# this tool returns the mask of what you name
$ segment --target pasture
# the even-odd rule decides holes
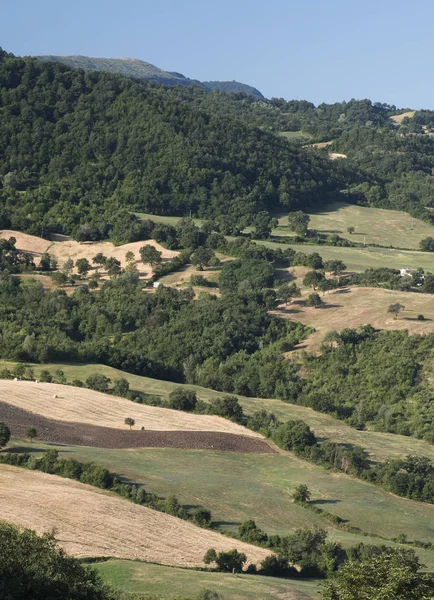
[[[131,502],[113,494],[75,481],[44,473],[0,464],[0,519],[22,526],[34,529],[39,533],[55,529],[58,542],[70,554],[81,557],[96,556],[107,556],[119,558],[139,559],[164,564],[191,567],[203,566],[202,558],[209,547],[214,547],[226,551],[235,547],[247,554],[250,562],[258,563],[271,552],[226,537],[216,532],[205,530],[185,521]]]
[[[370,431],[359,431],[340,421],[326,414],[318,412],[306,407],[287,403],[277,399],[248,398],[241,396],[237,396],[246,414],[252,414],[258,410],[265,409],[275,413],[280,420],[299,419],[305,421],[314,431],[317,437],[330,439],[339,442],[360,445],[368,452],[373,460],[384,460],[408,454],[414,454],[428,457],[434,461],[434,446],[424,441],[401,435]],[[53,373],[59,369],[63,370],[68,380],[79,379],[84,380],[93,373],[103,373],[113,381],[117,378],[124,377],[129,381],[131,388],[145,393],[158,395],[166,399],[170,392],[179,387],[195,390],[199,398],[205,401],[209,401],[213,398],[222,397],[224,393],[193,385],[177,384],[172,382],[150,378],[132,374],[101,364],[91,364],[49,363],[40,365],[32,364],[37,378],[42,369],[49,369]],[[14,369],[14,363],[0,360],[0,368]],[[125,399],[129,407],[133,408],[138,406]],[[112,397],[102,396],[106,397],[105,405],[111,402]],[[181,418],[185,413],[177,412],[177,417]]]
[[[98,572],[104,580],[115,588],[126,592],[140,594],[154,594],[171,600],[175,600],[181,595],[188,598],[196,598],[199,591],[206,589],[211,589],[219,593],[226,600],[310,600],[317,599],[317,582],[306,580],[292,580],[269,577],[261,577],[253,575],[220,573],[199,571],[146,563],[138,561],[109,560],[92,565]]]
[[[414,218],[405,212],[353,205],[342,203],[334,203],[326,206],[321,212],[310,214],[310,227],[322,234],[329,235],[336,234],[353,242],[368,245],[377,244],[399,248],[419,249],[419,244],[422,239],[434,235],[434,227],[428,223]],[[277,235],[293,234],[287,226],[287,214],[279,218],[279,226],[273,233]],[[356,229],[351,235],[346,229],[351,226]]]
[[[296,321],[314,327],[316,331],[298,346],[309,351],[318,351],[325,335],[329,332],[334,330],[338,331],[344,328],[356,328],[361,325],[369,324],[377,329],[392,330],[408,330],[410,334],[423,334],[434,333],[434,296],[430,294],[422,294],[403,292],[378,288],[353,287],[334,290],[321,296],[324,303],[323,307],[315,308],[305,306],[303,299],[293,301],[288,305],[282,305],[273,313],[287,319]],[[390,305],[397,302],[406,307],[396,320],[387,310]],[[424,315],[425,320],[417,320],[420,314]],[[302,294],[311,293],[310,289]]]
[[[17,440],[13,443],[23,449],[41,450],[45,447],[56,447],[61,455],[102,465],[129,481],[143,486],[149,492],[165,497],[175,494],[183,505],[193,508],[199,505],[211,510],[213,518],[219,529],[231,535],[236,532],[239,524],[248,519],[254,519],[259,527],[272,534],[288,535],[300,527],[317,527],[327,529],[331,538],[348,546],[361,542],[378,544],[384,542],[375,535],[391,538],[403,533],[411,540],[431,541],[434,535],[434,505],[397,497],[379,488],[341,473],[330,472],[321,467],[306,462],[289,453],[274,455],[256,455],[225,453],[210,450],[204,451],[165,449],[104,450],[95,448],[31,444]],[[311,503],[344,519],[369,535],[363,536],[341,530],[332,523],[304,508],[293,503],[292,496],[294,488],[303,483],[308,486],[312,495]],[[429,560],[429,567],[434,569],[434,552],[427,552],[423,560]]]

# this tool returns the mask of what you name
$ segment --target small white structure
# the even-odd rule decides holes
[[[412,276],[415,272],[416,274],[416,269],[409,269],[401,268],[400,271],[400,276],[403,277],[408,276]]]
[[[161,284],[162,286],[162,282],[158,281],[155,281],[153,284],[153,288],[158,288]]]
[[[58,396],[59,395],[55,394],[54,393],[53,398],[58,398]]]
[[[36,379],[35,382],[36,383],[40,383],[40,381]]]

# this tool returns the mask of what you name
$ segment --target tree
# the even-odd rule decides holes
[[[296,211],[288,214],[288,224],[291,230],[300,235],[306,235],[308,227],[310,221],[310,217],[302,211]]]
[[[353,232],[354,234],[355,228],[354,226],[350,226],[348,227],[347,228],[347,232],[351,235]]]
[[[307,502],[311,499],[311,494],[308,488],[305,484],[299,484],[301,485],[297,486],[292,496],[295,502]]]
[[[305,276],[303,280],[303,285],[307,287],[312,287],[315,291],[321,279],[324,279],[324,275],[321,273],[317,271],[309,271]]]
[[[211,564],[212,562],[216,562],[217,558],[217,553],[215,549],[213,548],[209,548],[211,549],[208,549],[203,558],[203,562],[206,564]]]
[[[169,395],[169,407],[173,409],[182,411],[191,412],[195,409],[197,402],[196,391],[180,388],[175,388]]]
[[[240,573],[242,572],[243,566],[247,559],[245,554],[239,552],[235,549],[225,552],[221,552],[217,553],[215,549],[211,548],[205,553],[203,560],[204,564],[208,564],[215,562],[217,566],[217,570],[227,572],[235,572]]]
[[[192,264],[198,266],[199,270],[203,270],[204,267],[209,265],[212,259],[215,255],[214,251],[210,248],[201,246],[197,248],[191,256],[190,260]]]
[[[9,428],[5,423],[1,422],[0,423],[0,448],[1,448],[7,445],[10,439],[11,434]]]
[[[394,314],[394,319],[397,319],[401,311],[405,310],[405,306],[400,304],[401,303],[394,303],[389,306],[387,310],[387,313],[391,313]]]
[[[283,301],[286,305],[290,302],[292,298],[297,298],[301,297],[301,291],[295,283],[290,284],[284,284],[278,288],[277,293],[279,299]]]
[[[107,259],[107,257],[101,252],[99,252],[94,258],[93,256],[92,262],[100,267],[104,265]]]
[[[334,574],[332,578],[324,583],[322,595],[323,600],[429,600],[434,596],[434,580],[430,574],[418,573],[422,567],[414,551],[389,548],[385,548],[382,552],[369,558],[358,562],[351,560],[346,563]]]
[[[323,293],[323,295],[328,291],[329,291],[336,288],[336,284],[333,280],[324,278],[318,284],[317,289]]]
[[[86,277],[91,267],[90,263],[89,262],[86,258],[78,258],[76,262],[76,267],[78,271],[79,275]]]
[[[316,308],[322,305],[323,305],[323,301],[319,295],[318,293],[313,293],[308,296],[306,300],[306,304],[307,306]]]
[[[72,258],[70,256],[64,263],[61,270],[69,276],[72,272],[74,267],[74,262]]]
[[[420,241],[420,248],[422,251],[429,252],[434,252],[434,238],[430,236]]]
[[[324,266],[325,270],[334,274],[335,275],[337,275],[342,272],[346,270],[346,265],[340,260],[334,259],[336,260],[332,260],[325,262]]]
[[[129,391],[129,383],[127,379],[123,377],[119,378],[114,381],[113,389],[113,393],[118,396],[121,396],[126,397]]]
[[[38,435],[37,430],[34,428],[36,427],[30,426],[26,431],[26,437],[32,442],[33,442],[33,438],[34,440]]]
[[[194,519],[195,523],[202,527],[207,527],[211,522],[212,516],[210,511],[204,508],[200,507],[195,511],[194,515]]]
[[[316,440],[315,436],[307,424],[300,420],[291,420],[281,424],[277,427],[273,436],[273,439],[278,446],[285,450],[294,450],[299,452],[308,447],[316,445]]]
[[[131,263],[135,260],[135,256],[133,252],[132,251],[128,251],[125,256],[125,258],[127,263]]]
[[[213,413],[216,415],[226,418],[239,423],[243,423],[245,419],[242,407],[239,402],[236,396],[224,395],[225,396],[214,399],[211,404]]]
[[[144,264],[150,264],[152,268],[156,265],[162,263],[162,253],[155,248],[154,246],[150,245],[146,245],[141,247],[139,251],[141,259]]]
[[[130,417],[126,417],[124,421],[124,423],[130,427],[130,431],[132,427],[133,426],[135,425],[135,421],[134,419]]]
[[[14,368],[14,375],[19,379],[23,378],[25,375],[26,369],[26,365],[23,363],[17,363]]]
[[[60,271],[56,271],[52,273],[51,277],[54,283],[59,286],[65,286],[68,281],[68,275],[64,272]]]
[[[104,375],[99,373],[96,373],[91,375],[87,378],[85,383],[87,388],[102,392],[107,392],[109,388],[110,379]]]

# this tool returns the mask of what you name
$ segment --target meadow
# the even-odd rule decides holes
[[[265,409],[274,413],[282,420],[299,419],[305,421],[314,431],[318,439],[326,438],[337,442],[360,445],[368,452],[373,460],[385,460],[389,458],[397,458],[407,454],[415,454],[428,457],[434,461],[434,446],[424,441],[401,435],[370,431],[359,431],[336,419],[326,414],[317,412],[309,408],[287,403],[277,399],[248,398],[241,396],[237,396],[246,414],[252,414],[258,410]],[[45,363],[47,364],[32,364],[37,378],[43,369],[47,369],[52,373],[59,369],[63,371],[68,380],[79,379],[83,381],[93,373],[102,373],[113,381],[120,377],[125,377],[130,384],[131,388],[142,392],[167,398],[171,391],[179,387],[195,390],[199,399],[206,401],[223,396],[224,393],[194,385],[178,384],[172,382],[135,375],[101,364]],[[15,363],[0,360],[0,368],[7,368],[13,370]]]
[[[269,577],[259,577],[254,575],[218,573],[177,568],[137,561],[115,560],[109,560],[92,565],[108,584],[125,592],[154,594],[173,600],[182,596],[194,599],[201,590],[210,589],[219,593],[226,600],[312,600],[317,598],[318,583],[310,580],[284,579]]]

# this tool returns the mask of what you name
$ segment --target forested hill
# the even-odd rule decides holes
[[[251,95],[257,98],[264,98],[259,90],[249,85],[234,81],[212,81],[202,82],[188,78],[179,73],[165,71],[147,62],[138,59],[130,58],[111,59],[109,58],[96,58],[76,55],[72,56],[61,56],[49,55],[47,56],[36,56],[37,60],[52,62],[59,62],[73,68],[81,68],[85,70],[93,70],[111,72],[168,85],[196,85],[208,91],[241,92]]]
[[[207,93],[196,87],[170,87],[142,82],[115,74],[70,69],[58,63],[43,63],[31,58],[20,59],[2,52],[0,56],[1,121],[0,134],[0,179],[3,185],[0,191],[0,228],[11,227],[38,234],[41,229],[74,234],[80,224],[89,223],[106,238],[117,211],[124,208],[161,214],[189,214],[216,219],[228,230],[249,224],[258,212],[279,208],[308,210],[337,197],[347,182],[341,168],[309,149],[293,147],[284,139],[249,125],[238,118],[225,116],[205,103]]]

